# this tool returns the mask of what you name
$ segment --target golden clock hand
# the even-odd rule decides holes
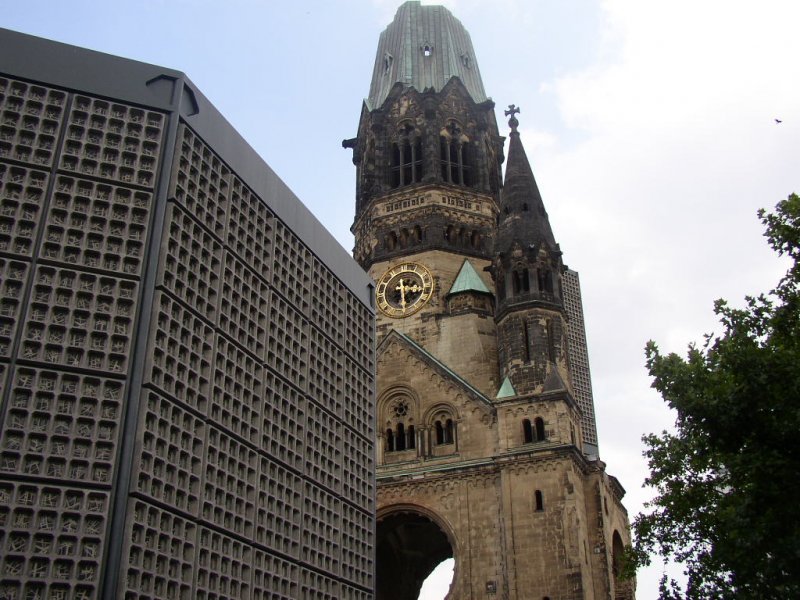
[[[404,286],[404,282],[402,278],[399,281],[398,285],[396,288],[399,292],[400,290],[401,297],[401,301],[400,303],[403,310],[405,309],[406,304],[405,297],[405,293],[406,287]]]

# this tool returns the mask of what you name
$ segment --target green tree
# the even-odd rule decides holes
[[[644,436],[650,475],[644,483],[655,488],[656,496],[634,520],[635,543],[631,553],[632,566],[648,565],[653,555],[684,564],[687,580],[684,587],[664,576],[661,585],[661,598],[800,598],[800,365],[800,197],[794,194],[778,204],[774,213],[758,212],[771,247],[780,255],[790,258],[790,268],[770,294],[746,298],[745,308],[733,308],[721,299],[714,304],[724,332],[717,337],[707,335],[703,346],[690,345],[686,359],[674,354],[663,355],[651,340],[646,347],[647,364],[654,386],[677,415],[674,433]]]

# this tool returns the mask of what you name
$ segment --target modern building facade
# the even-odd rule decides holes
[[[598,457],[598,451],[597,432],[590,370],[584,320],[579,274],[566,266],[562,274],[563,300],[565,311],[569,324],[567,328],[568,342],[568,354],[571,370],[574,397],[581,410],[581,428],[584,453],[591,457]]]
[[[374,582],[374,314],[371,281],[182,73],[0,30],[0,332],[0,599],[16,599],[372,598]]]
[[[345,141],[357,170],[354,257],[376,280],[377,326],[377,600],[414,600],[430,571],[445,558],[455,558],[454,578],[448,598],[563,599],[632,598],[633,585],[616,577],[622,549],[629,541],[629,523],[621,501],[625,491],[599,460],[577,277],[566,269],[519,133],[515,106],[509,106],[509,145],[497,128],[493,102],[485,93],[469,33],[444,7],[405,2],[379,40],[369,95],[363,104],[357,137]]]

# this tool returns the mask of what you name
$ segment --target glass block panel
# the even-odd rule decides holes
[[[268,324],[267,304],[269,296],[269,290],[267,284],[233,254],[225,251],[222,281],[222,288],[219,312],[219,328],[262,361],[264,357]]]
[[[89,482],[110,487],[113,475],[123,408],[124,382],[100,377],[18,366],[9,384],[11,392],[0,439],[0,472],[38,479],[70,480],[74,482]]]
[[[301,557],[303,561],[333,575],[339,575],[341,563],[341,550],[342,502],[338,497],[326,491],[310,482],[306,482],[304,492],[304,519],[302,537]]]
[[[303,472],[303,458],[305,449],[304,430],[306,406],[307,401],[300,392],[273,372],[267,369],[266,376],[266,386],[261,447],[268,455],[300,472]]]
[[[49,174],[23,166],[15,166],[0,162],[0,251],[26,257],[33,256],[33,246],[45,203]]]
[[[30,265],[27,261],[12,260],[7,258],[0,257],[0,358],[11,358],[12,346],[20,320],[27,284],[27,278]]]
[[[212,321],[216,320],[222,258],[222,244],[191,218],[188,213],[177,205],[170,203],[167,208],[164,230],[161,247],[161,258],[159,266],[158,283],[177,297],[200,315]]]
[[[254,450],[214,427],[207,427],[206,458],[204,471],[201,516],[204,520],[222,527],[231,532],[248,537],[252,536],[255,513],[256,487],[258,468],[258,457]]]
[[[151,391],[146,395],[146,403],[141,407],[137,439],[141,441],[137,446],[133,477],[136,491],[180,511],[196,516],[199,512],[201,481],[205,451],[204,441],[206,427],[205,422],[173,402]]]
[[[282,558],[260,550],[254,550],[253,573],[253,600],[294,600],[298,597],[298,580],[299,566]]]
[[[308,393],[313,400],[337,416],[341,418],[343,409],[343,389],[342,364],[343,354],[341,349],[319,331],[315,326],[310,328],[310,344],[308,378]]]
[[[202,526],[198,535],[198,556],[195,595],[196,599],[221,600],[233,599],[242,600],[249,600],[251,596],[251,585],[253,548],[247,544]]]
[[[257,508],[255,540],[258,544],[287,556],[298,558],[301,539],[302,491],[302,477],[276,461],[263,457],[260,460],[259,482],[257,496]]]
[[[197,525],[191,521],[138,499],[133,499],[129,502],[125,536],[125,542],[119,587],[121,591],[120,596],[128,600],[139,599],[194,600],[193,585],[197,555]]]
[[[306,426],[305,475],[314,481],[336,492],[340,492],[342,487],[341,477],[342,445],[342,425],[341,421],[311,400],[306,406]]]
[[[178,136],[179,142],[173,165],[170,195],[211,232],[223,240],[228,212],[231,172],[212,149],[207,146],[187,125],[181,124]]]
[[[155,111],[84,95],[76,95],[73,100],[61,153],[59,169],[72,173],[87,175],[128,185],[154,189],[166,115]]]
[[[105,270],[134,277],[141,275],[153,196],[148,192],[58,175],[45,227],[45,233],[39,254],[41,258],[77,266]]]
[[[234,176],[233,181],[226,240],[227,246],[234,252],[262,278],[266,281],[270,281],[273,257],[272,239],[275,223],[273,214],[262,200],[257,196],[240,180]]]
[[[0,526],[4,535],[0,540],[0,593],[11,598],[76,598],[91,599],[100,598],[101,574],[109,504],[109,492],[68,487],[58,487],[21,482],[3,481],[0,485]]]
[[[311,253],[299,238],[280,221],[275,221],[274,250],[272,285],[285,298],[304,316],[309,316],[313,268]]]
[[[207,409],[210,394],[213,330],[207,323],[192,311],[163,292],[155,292],[154,314],[148,346],[148,364],[145,371],[146,381],[171,396],[204,414]]]
[[[67,96],[65,92],[36,84],[0,77],[0,160],[13,160],[49,168],[53,163],[58,135],[63,119]]]
[[[260,444],[265,394],[265,374],[263,364],[223,335],[218,334],[214,359],[214,381],[210,412],[210,418],[215,425],[254,444]]]
[[[273,292],[270,299],[269,310],[270,334],[268,339],[267,354],[267,365],[300,389],[306,391],[307,379],[308,355],[308,324],[305,318],[282,297]]]
[[[94,370],[121,376],[127,371],[138,290],[137,282],[97,274],[40,265],[35,274],[31,299],[27,309],[21,346],[18,355],[22,359]]]

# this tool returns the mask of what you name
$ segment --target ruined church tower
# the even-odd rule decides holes
[[[577,274],[566,269],[520,136],[515,106],[509,107],[508,147],[498,129],[494,102],[486,95],[469,34],[446,8],[405,2],[379,40],[369,95],[364,101],[357,136],[343,143],[352,150],[357,173],[354,256],[376,281],[377,331],[377,600],[415,600],[425,578],[443,560],[452,556],[456,565],[448,599],[582,599],[633,598],[632,585],[616,578],[621,550],[630,541],[627,516],[621,501],[625,491],[599,460],[585,350],[574,340],[584,340]]]

